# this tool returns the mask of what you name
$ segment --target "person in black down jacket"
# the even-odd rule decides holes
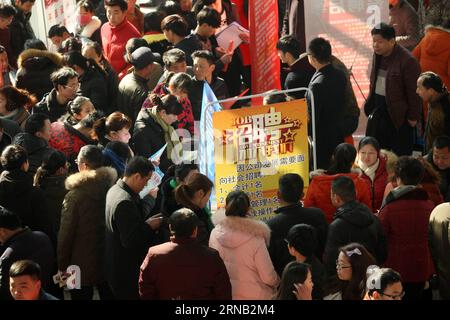
[[[148,97],[154,107],[150,109],[142,109],[139,114],[136,121],[132,140],[133,142],[133,148],[136,154],[149,158],[151,156],[166,144],[168,145],[160,158],[160,169],[165,173],[170,166],[174,163],[180,163],[182,147],[178,136],[172,124],[177,121],[178,115],[182,113],[183,107],[174,95],[166,95],[161,99],[157,94],[153,94]]]
[[[37,39],[28,40],[25,44],[25,49],[19,56],[17,61],[18,69],[16,76],[16,87],[19,88],[25,89],[32,94],[40,101],[46,93],[52,90],[53,86],[50,76],[52,73],[62,66],[62,57],[56,53],[49,52],[42,41]]]
[[[22,227],[20,220],[17,214],[0,206],[0,245],[0,262],[0,300],[12,300],[9,283],[9,275],[10,267],[17,261],[25,259],[29,259],[38,263],[41,267],[42,272],[41,277],[43,289],[48,290],[52,288],[52,276],[56,268],[54,250],[48,236],[38,231],[32,231],[27,227]]]
[[[337,208],[334,219],[329,228],[328,237],[324,255],[324,262],[328,277],[333,277],[336,273],[336,262],[339,252],[339,248],[353,242],[362,244],[375,258],[380,266],[387,259],[387,240],[380,221],[371,211],[367,206],[356,201],[356,195],[355,186],[352,180],[344,176],[336,178],[333,182],[331,192],[331,197],[333,205]]]
[[[30,23],[31,11],[35,1],[31,0],[14,0],[16,1],[11,1],[15,7],[17,12],[9,28],[11,35],[11,39],[10,43],[13,56],[11,57],[10,61],[14,61],[13,65],[15,68],[15,62],[20,54],[24,49],[24,44],[27,39],[32,39],[36,38],[35,34],[32,28]]]
[[[56,231],[55,224],[47,209],[47,205],[42,191],[33,186],[32,177],[27,172],[29,166],[26,151],[22,147],[15,145],[11,145],[4,150],[0,158],[0,162],[5,170],[0,176],[0,205],[17,214],[22,222],[23,226],[27,226],[36,231],[41,231],[47,234],[53,240],[55,240]]]
[[[45,155],[53,150],[48,144],[51,136],[51,125],[48,116],[44,114],[33,114],[28,118],[25,128],[25,132],[17,134],[14,138],[12,143],[23,147],[28,154],[29,166],[28,172],[33,176],[36,172],[38,167],[40,166]]]
[[[32,113],[43,113],[49,116],[51,123],[56,121],[67,112],[67,106],[68,102],[75,98],[80,87],[78,80],[79,75],[71,68],[67,67],[63,67],[51,74],[51,80],[53,84],[53,89],[44,96],[41,101],[32,108]]]
[[[95,61],[86,59],[80,52],[72,51],[65,55],[64,59],[66,65],[74,69],[78,73],[81,86],[81,95],[89,98],[94,105],[96,110],[100,110],[107,114],[109,113],[109,107],[106,103],[108,100],[108,94],[106,74],[97,64]]]
[[[285,174],[280,178],[279,183],[278,197],[280,200],[280,208],[275,211],[276,216],[269,220],[267,223],[272,232],[269,248],[269,252],[276,271],[281,276],[284,268],[289,262],[294,260],[288,250],[285,240],[289,230],[295,225],[300,224],[306,224],[310,225],[316,229],[317,238],[318,242],[316,246],[315,255],[321,260],[326,240],[328,225],[323,212],[319,209],[315,208],[304,208],[300,201],[303,196],[304,183],[301,177],[297,174]]]

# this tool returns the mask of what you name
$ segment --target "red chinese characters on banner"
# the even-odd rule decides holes
[[[249,0],[250,31],[250,35],[252,70],[252,93],[255,94],[265,92],[269,90],[281,88],[280,81],[280,62],[277,53],[276,46],[278,39],[278,6],[276,0]]]

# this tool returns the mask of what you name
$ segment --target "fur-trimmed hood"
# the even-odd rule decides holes
[[[102,23],[100,19],[98,17],[94,16],[93,16],[91,21],[81,29],[80,35],[83,37],[85,37],[90,38],[94,33],[96,31],[101,27]]]
[[[70,191],[75,189],[82,188],[97,189],[104,186],[110,187],[116,183],[117,179],[117,173],[115,169],[110,167],[102,167],[95,170],[91,170],[79,172],[68,177],[65,182],[65,188]]]
[[[260,237],[264,239],[267,245],[269,244],[271,231],[269,227],[264,222],[256,220],[252,218],[233,217],[225,216],[225,209],[219,209],[212,217],[213,222],[216,226],[217,235],[217,239],[220,244],[225,247],[235,248],[255,237]]]
[[[44,50],[32,49],[27,49],[20,54],[18,58],[18,68],[24,67],[27,68],[37,65],[52,63],[58,66],[62,66],[62,56],[59,54]]]
[[[435,29],[443,31],[447,33],[450,33],[450,29],[445,28],[441,26],[433,25],[429,24],[431,25],[426,25],[424,31],[425,29],[425,33],[426,32],[431,29]]]
[[[430,25],[426,27],[426,33],[421,45],[423,50],[429,55],[434,57],[439,55],[447,53],[450,49],[450,40],[449,42],[450,35],[450,30],[439,26]]]

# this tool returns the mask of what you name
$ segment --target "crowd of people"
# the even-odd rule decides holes
[[[275,49],[283,64],[283,89],[309,87],[309,93],[273,94],[265,96],[264,105],[306,97],[309,115],[315,108],[315,126],[309,123],[309,133],[316,128],[315,154],[319,170],[311,170],[309,178],[288,172],[279,178],[277,191],[278,205],[272,218],[264,222],[253,217],[250,196],[238,188],[227,195],[224,207],[212,212],[209,203],[215,185],[186,153],[196,146],[202,105],[204,83],[208,84],[218,99],[236,96],[251,88],[250,38],[247,32],[239,35],[243,42],[239,47],[220,48],[215,35],[236,20],[247,28],[248,0],[166,0],[153,12],[144,15],[134,0],[77,0],[77,26],[73,31],[62,25],[51,26],[48,33],[50,48],[35,36],[29,21],[34,0],[15,0],[10,4],[0,4],[0,173],[0,300],[114,299],[327,300],[409,300],[450,299],[450,114],[449,73],[450,15],[446,1],[429,1],[422,18],[406,0],[390,0],[390,22],[376,24],[371,31],[374,55],[370,79],[370,93],[362,109],[368,117],[366,136],[355,142],[352,137],[359,124],[360,111],[351,82],[351,72],[332,51],[332,44],[321,36],[305,43],[303,1],[278,1],[286,15],[280,22],[280,37]],[[422,157],[411,156],[423,136]],[[433,24],[422,29],[419,22],[425,19]],[[232,108],[249,107],[237,103]]]

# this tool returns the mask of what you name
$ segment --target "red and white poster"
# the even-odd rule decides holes
[[[353,72],[352,83],[360,108],[364,105],[364,97],[367,97],[369,92],[370,82],[370,73],[373,54],[371,31],[376,24],[382,22],[388,22],[389,15],[388,0],[305,0],[305,23],[306,41],[307,43],[315,37],[322,37],[328,39],[332,45],[333,54],[343,62]],[[360,121],[360,127],[365,125],[365,121]],[[363,128],[359,128],[357,133],[363,132]]]
[[[278,11],[277,0],[249,0],[249,14],[250,18],[249,27],[250,31],[252,83],[252,94],[262,93],[274,89],[281,89],[280,84],[280,61],[277,53],[276,46],[278,39]]]
[[[74,32],[76,25],[76,0],[45,0],[44,5],[45,19],[45,24],[46,34],[52,26],[57,24],[66,26],[69,32]]]

